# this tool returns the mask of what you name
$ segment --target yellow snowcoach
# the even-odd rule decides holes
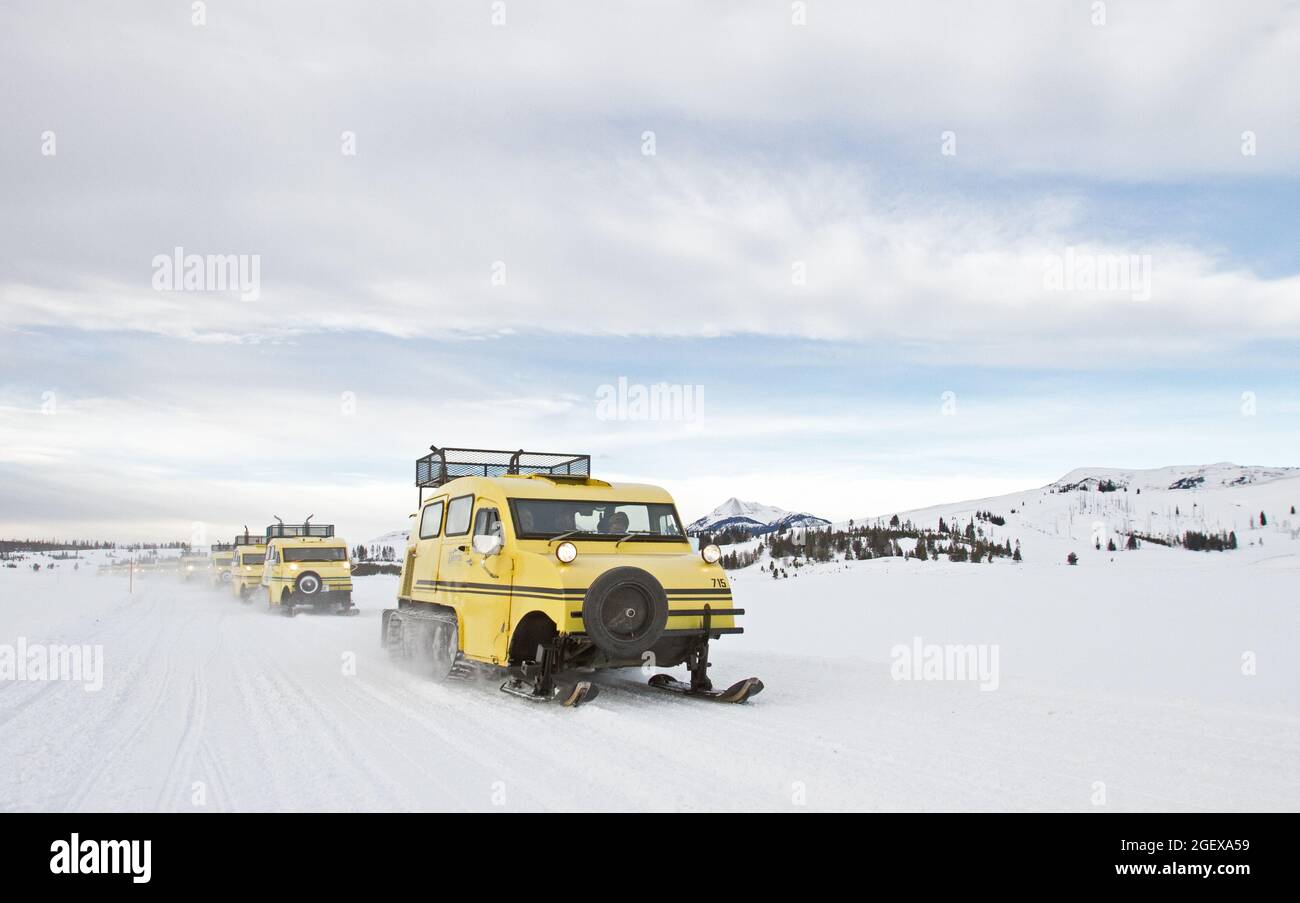
[[[179,561],[179,575],[184,582],[189,582],[208,572],[210,564],[208,557],[198,554],[187,553],[182,555]]]
[[[268,604],[273,609],[278,606],[286,616],[294,616],[297,607],[307,605],[321,613],[331,609],[340,614],[357,614],[352,602],[351,564],[346,542],[335,537],[334,524],[310,524],[310,516],[301,524],[286,524],[277,517],[278,523],[267,527],[263,570],[260,582],[267,590]]]
[[[707,677],[709,641],[741,632],[728,581],[716,545],[693,551],[670,495],[659,487],[640,484],[613,484],[590,477],[590,456],[435,447],[415,465],[420,497],[402,567],[397,608],[383,612],[381,642],[396,657],[411,660],[440,680],[479,669],[503,669],[507,677],[500,689],[517,695],[575,705],[593,698],[597,689],[587,675],[598,669],[688,665],[689,684],[660,673],[649,679],[653,687],[717,701],[742,702],[762,691],[763,682],[751,677],[718,692]]]
[[[235,537],[232,545],[233,554],[229,581],[233,596],[246,603],[252,602],[257,590],[261,585],[266,555],[266,537],[249,533],[245,526],[245,532]]]
[[[233,555],[233,545],[217,543],[210,546],[209,572],[210,581],[215,588],[230,581]]]

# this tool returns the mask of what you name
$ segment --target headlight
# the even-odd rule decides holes
[[[570,563],[575,560],[578,553],[576,546],[572,542],[564,541],[556,549],[556,555],[559,560],[564,563]]]
[[[721,552],[718,546],[710,543],[701,550],[701,555],[704,561],[710,564],[717,563],[721,557]]]
[[[187,567],[187,571],[192,571],[194,570],[194,566],[192,565],[188,565]]]
[[[290,564],[290,571],[294,571],[298,570],[298,566],[295,562],[294,564]]]

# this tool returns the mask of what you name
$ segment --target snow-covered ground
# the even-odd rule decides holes
[[[639,673],[601,675],[601,697],[577,711],[529,703],[498,692],[494,682],[438,685],[391,665],[378,648],[379,612],[393,600],[396,577],[359,578],[360,617],[281,617],[172,576],[146,575],[129,595],[125,576],[96,576],[92,569],[0,569],[0,643],[88,643],[103,646],[104,689],[89,693],[76,683],[0,681],[0,808],[22,810],[759,810],[1295,810],[1300,807],[1300,670],[1300,609],[1295,602],[1300,555],[1270,535],[1268,545],[1212,554],[1148,547],[1136,553],[1085,555],[1077,568],[1048,553],[981,565],[889,559],[823,565],[779,581],[752,568],[732,575],[749,633],[717,642],[711,656],[717,681],[759,674],[768,688],[748,706],[714,705],[649,690]],[[893,680],[890,654],[918,636],[925,643],[987,644],[998,649],[997,690],[983,691],[977,681]],[[1247,653],[1256,663],[1254,676],[1242,673]]]

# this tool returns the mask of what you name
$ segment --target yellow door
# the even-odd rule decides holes
[[[402,595],[410,599],[414,593],[423,600],[444,601],[435,597],[439,595],[437,585],[439,569],[440,535],[446,500],[442,498],[436,498],[426,503],[422,508],[414,532],[414,541],[408,544],[407,556],[404,566]]]
[[[511,582],[512,576],[511,561],[501,544],[502,531],[498,504],[489,500],[481,500],[474,511],[473,496],[462,496],[448,501],[438,584],[451,594],[460,613],[464,632],[462,647],[466,654],[483,661],[504,663],[508,657]],[[495,543],[496,549],[486,552],[481,550]]]

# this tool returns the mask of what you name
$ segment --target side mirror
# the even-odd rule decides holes
[[[474,536],[472,544],[475,551],[487,557],[495,555],[501,550],[503,543],[502,537],[498,535],[492,535],[480,534]]]

